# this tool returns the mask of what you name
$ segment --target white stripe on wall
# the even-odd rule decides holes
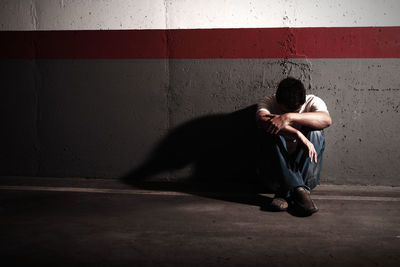
[[[254,28],[261,27],[265,28],[276,27],[350,27],[373,26],[400,26],[400,0],[272,0],[145,0],[19,0],[0,0],[0,30],[74,30],[97,29],[177,29],[200,28]]]

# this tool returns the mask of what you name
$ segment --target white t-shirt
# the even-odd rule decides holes
[[[324,101],[320,98],[314,95],[306,95],[306,99],[305,103],[301,106],[299,113],[307,112],[311,112],[324,111],[329,113],[326,105]],[[277,103],[275,94],[268,96],[261,100],[258,104],[258,110],[264,110],[272,114],[275,114],[280,115],[285,113],[285,112],[281,110],[279,104]]]
[[[299,113],[310,112],[324,111],[329,113],[326,105],[324,101],[320,98],[314,95],[306,95],[306,99],[305,103],[301,107]],[[263,110],[268,112],[272,114],[280,115],[285,113],[287,113],[280,109],[279,103],[277,103],[275,94],[268,96],[261,100],[258,104],[258,111]],[[296,152],[297,143],[295,138],[285,137],[287,149],[289,154]],[[291,126],[299,130],[302,126],[292,123]]]

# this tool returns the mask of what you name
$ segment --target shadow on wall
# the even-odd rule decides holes
[[[263,189],[271,192],[272,184],[268,184],[270,179],[266,179],[265,173],[261,175],[258,167],[260,159],[260,149],[258,143],[259,130],[256,126],[255,117],[257,106],[253,105],[241,110],[228,114],[211,115],[195,119],[179,126],[172,130],[158,145],[146,162],[123,178],[124,182],[134,185],[139,185],[148,178],[162,172],[179,170],[189,165],[193,166],[193,172],[186,181],[198,184],[207,185],[209,190],[214,191],[239,189],[251,188],[261,189],[261,184]]]

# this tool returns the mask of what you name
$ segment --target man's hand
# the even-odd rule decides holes
[[[318,156],[314,146],[300,131],[297,138],[300,140],[302,146],[306,153],[308,153],[310,159],[312,163],[314,158],[315,163],[317,163],[317,156]]]
[[[266,112],[260,111],[257,115],[256,119],[259,127],[262,128],[271,134],[282,134],[290,136],[299,139],[300,144],[308,155],[311,161],[317,163],[317,153],[313,144],[298,130],[290,126],[290,117],[289,119],[290,112],[282,115],[271,114]]]
[[[281,115],[277,115],[267,114],[268,115],[264,115],[264,116],[269,118],[269,120],[265,121],[264,128],[268,133],[273,134],[277,134],[290,123],[289,122],[286,115],[285,114]]]
[[[257,114],[257,118],[256,116],[258,126],[263,129],[267,132],[271,134],[277,134],[289,124],[288,116],[286,114],[280,115],[272,114],[262,111],[261,111]]]

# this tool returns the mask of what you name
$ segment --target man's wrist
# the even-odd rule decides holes
[[[293,113],[286,113],[282,115],[287,123],[290,124],[293,120]]]
[[[302,139],[304,136],[301,131],[300,131],[296,129],[296,134],[298,139],[301,140],[302,140]]]

